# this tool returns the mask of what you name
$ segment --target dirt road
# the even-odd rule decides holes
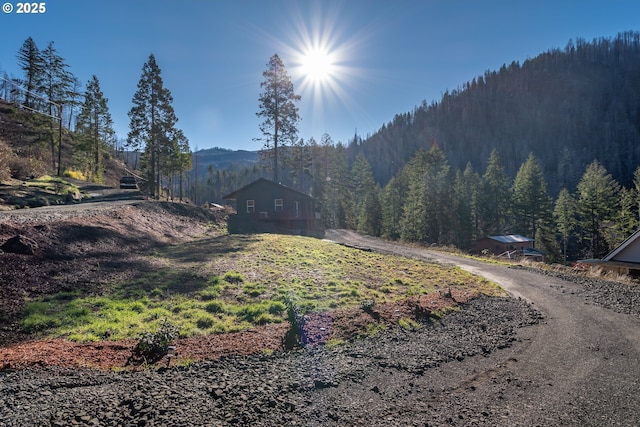
[[[328,239],[363,248],[386,252],[394,252],[459,266],[464,269],[483,276],[501,285],[513,296],[527,300],[543,313],[545,320],[538,326],[525,329],[522,342],[492,356],[481,365],[475,365],[470,372],[462,365],[456,370],[442,374],[455,384],[446,398],[460,401],[460,407],[475,407],[479,413],[502,414],[503,420],[495,419],[496,423],[507,425],[575,425],[609,426],[613,425],[640,426],[640,321],[637,315],[620,314],[586,300],[582,294],[581,285],[530,271],[479,262],[423,249],[397,245],[344,230],[330,230],[327,235]]]

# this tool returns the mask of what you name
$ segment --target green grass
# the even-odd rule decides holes
[[[101,295],[83,295],[65,292],[31,301],[26,307],[22,327],[28,332],[61,337],[79,341],[133,338],[158,327],[164,318],[178,328],[180,336],[188,336],[238,331],[252,326],[286,321],[286,301],[292,297],[304,312],[359,306],[365,302],[381,303],[451,288],[481,292],[492,295],[502,295],[503,291],[494,284],[455,267],[444,266],[403,257],[363,251],[312,238],[266,234],[253,236],[229,235],[176,245],[148,256],[147,261],[154,267],[130,280],[114,284],[111,290]],[[365,331],[369,335],[378,331]]]

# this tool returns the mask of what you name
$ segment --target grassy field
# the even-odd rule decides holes
[[[110,290],[100,295],[82,295],[70,291],[32,301],[27,305],[22,326],[27,331],[79,341],[133,338],[156,327],[164,318],[178,328],[181,336],[186,336],[237,331],[256,325],[286,321],[287,301],[295,301],[296,306],[307,312],[362,305],[364,301],[387,302],[448,288],[477,291],[492,295],[503,295],[503,291],[495,285],[460,269],[397,256],[383,255],[349,248],[326,241],[303,237],[264,234],[260,235],[224,235],[169,247],[144,258],[144,262],[150,267],[131,280],[113,284]]]

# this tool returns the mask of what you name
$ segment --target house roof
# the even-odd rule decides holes
[[[264,185],[272,187],[272,188],[287,191],[295,194],[300,197],[303,197],[308,199],[312,199],[314,198],[306,194],[293,189],[265,178],[259,178],[259,179],[234,191],[223,197],[223,199],[237,199],[238,195],[247,190],[255,186],[260,185]]]
[[[640,241],[636,241],[640,236],[640,229],[634,233],[624,241],[616,248],[608,254],[602,259],[605,261],[618,261],[618,257],[627,249],[633,246],[640,244]],[[640,258],[636,262],[640,263]]]
[[[521,235],[500,235],[498,236],[488,236],[487,238],[503,243],[521,243],[532,242],[535,240]]]

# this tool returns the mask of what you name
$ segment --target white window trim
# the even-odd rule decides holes
[[[247,213],[254,213],[255,211],[255,200],[249,199],[246,201]]]

